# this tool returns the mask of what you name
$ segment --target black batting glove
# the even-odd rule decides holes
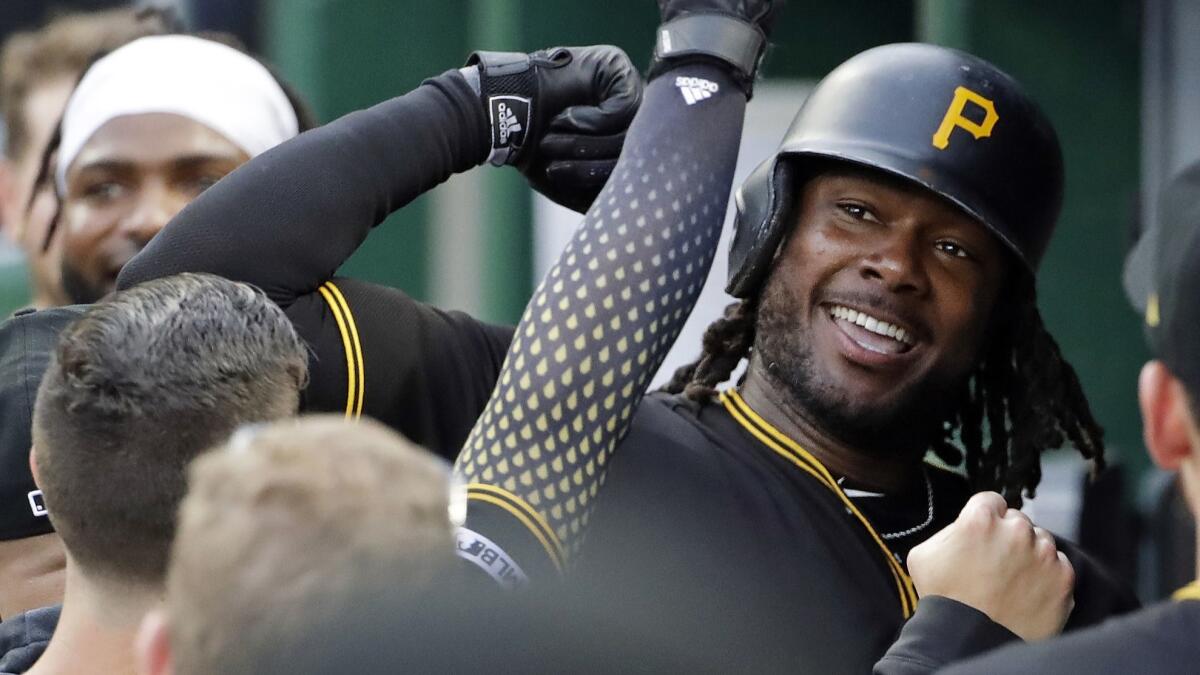
[[[749,97],[772,29],[785,0],[658,0],[662,22],[658,30],[653,60],[648,75],[648,80],[680,64],[695,61],[715,62],[727,67]]]
[[[612,172],[623,145],[625,133],[641,102],[643,83],[635,67],[622,50],[614,46],[558,47],[529,54],[489,52],[475,52],[467,63],[478,68],[479,90],[491,130],[490,162],[495,165],[514,165],[525,175],[532,187],[557,203],[580,212],[586,212]]]

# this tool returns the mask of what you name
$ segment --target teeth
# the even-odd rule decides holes
[[[912,340],[906,330],[895,325],[850,308],[838,305],[831,308],[830,313],[833,318],[843,320],[860,326],[871,332],[888,337],[907,344],[912,344]]]

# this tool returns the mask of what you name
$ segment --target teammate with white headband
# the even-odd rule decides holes
[[[246,161],[298,133],[307,124],[280,82],[260,62],[230,46],[184,34],[140,38],[99,59],[86,73],[69,99],[63,118],[54,179],[61,206],[57,223],[64,237],[63,284],[73,303],[94,302],[113,289],[118,272],[178,211],[210,185]]]

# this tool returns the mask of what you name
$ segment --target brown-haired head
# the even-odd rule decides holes
[[[283,311],[256,288],[210,275],[185,274],[156,280],[113,295],[93,306],[62,334],[40,388],[34,410],[33,441],[39,481],[51,519],[70,555],[84,573],[128,584],[156,587],[163,579],[178,506],[185,492],[185,470],[190,461],[243,425],[294,416],[307,378],[308,352]]]

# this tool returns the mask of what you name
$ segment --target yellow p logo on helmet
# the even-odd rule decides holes
[[[992,130],[999,118],[992,101],[975,92],[960,85],[955,89],[953,98],[938,129],[932,138],[932,143],[936,148],[943,150],[948,147],[951,133],[955,127],[961,128],[972,134],[976,140],[990,135]],[[984,110],[984,118],[982,123],[977,123],[963,115],[967,103],[972,103]]]

